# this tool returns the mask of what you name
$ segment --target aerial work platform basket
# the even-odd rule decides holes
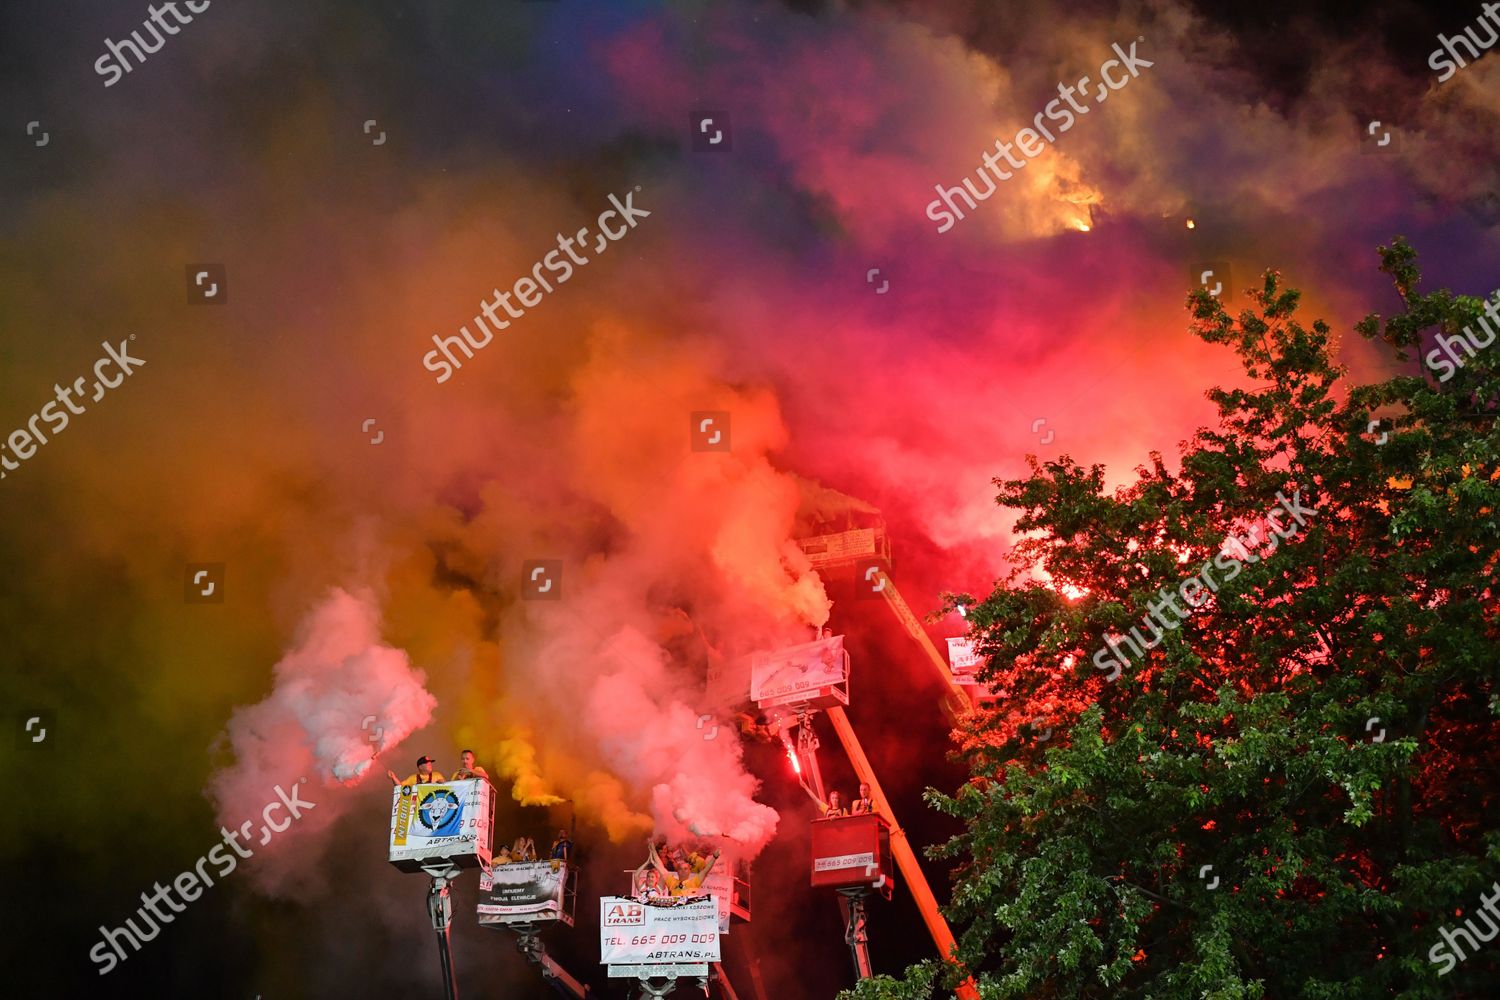
[[[487,780],[476,778],[466,780],[415,784],[393,788],[388,861],[401,871],[416,872],[445,862],[461,869],[489,867],[491,860],[494,790]]]
[[[811,833],[811,885],[815,888],[831,888],[840,889],[864,887],[877,892],[889,899],[892,892],[894,873],[890,843],[890,828],[883,818],[873,812],[859,815],[813,821]]]
[[[862,564],[877,560],[890,566],[891,549],[884,519],[875,511],[850,511],[842,517],[814,522],[811,527],[815,533],[798,538],[797,542],[815,569],[822,574],[849,575]]]
[[[779,706],[797,706],[819,708],[848,705],[850,658],[843,646],[843,636],[832,636],[784,648],[754,654],[751,661],[751,700],[762,710]]]
[[[607,967],[610,979],[634,979],[643,994],[663,998],[674,990],[679,979],[693,979],[706,996],[711,976],[721,971],[721,936],[717,905],[708,895],[688,900],[664,900],[643,903],[639,899],[606,896],[600,898],[600,962]]]
[[[481,926],[558,923],[573,926],[577,887],[577,871],[569,862],[558,860],[542,861],[500,864],[493,867],[488,890],[482,890],[477,909],[478,921]]]

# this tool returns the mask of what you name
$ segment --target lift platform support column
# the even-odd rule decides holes
[[[437,939],[446,1000],[457,1000],[457,991],[452,961],[450,934],[452,911],[450,885],[459,875],[459,868],[451,863],[438,866],[423,866],[422,870],[430,875],[431,883],[428,898],[429,914]]]
[[[870,978],[873,974],[869,956],[865,897],[870,894],[868,888],[839,888],[841,909],[846,923],[846,943],[850,948],[857,979],[862,980]]]
[[[870,784],[876,810],[889,825],[891,849],[941,957],[952,963],[956,942],[942,914],[904,831],[899,824],[842,706],[834,706],[827,709],[829,717],[860,780]],[[956,991],[961,1000],[979,1000],[978,990],[969,978],[959,985]]]

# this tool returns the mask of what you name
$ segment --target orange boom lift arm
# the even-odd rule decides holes
[[[946,961],[956,964],[955,952],[956,942],[932,892],[904,831],[897,820],[843,708],[839,706],[830,706],[827,711],[842,744],[860,780],[870,785],[876,812],[889,824],[891,851],[909,886],[913,898],[941,957]],[[954,991],[961,1000],[979,1000],[979,994],[971,978],[966,980]]]

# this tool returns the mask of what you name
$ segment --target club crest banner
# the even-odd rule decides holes
[[[391,816],[389,860],[403,868],[414,871],[421,861],[449,858],[468,868],[490,863],[493,788],[483,778],[470,780],[403,786],[394,789]]]

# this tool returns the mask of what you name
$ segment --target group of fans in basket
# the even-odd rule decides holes
[[[660,845],[652,840],[647,840],[648,855],[646,861],[635,870],[632,879],[631,895],[643,903],[668,904],[688,901],[703,894],[706,880],[721,856],[721,849],[715,848],[710,854],[681,847],[668,847],[663,840]]]
[[[533,838],[527,837],[518,837],[510,847],[502,845],[493,860],[493,864],[523,863],[538,861],[537,852]],[[552,861],[553,870],[557,869],[560,863],[570,861],[572,851],[572,841],[566,829],[560,829],[552,844],[548,860]]]

